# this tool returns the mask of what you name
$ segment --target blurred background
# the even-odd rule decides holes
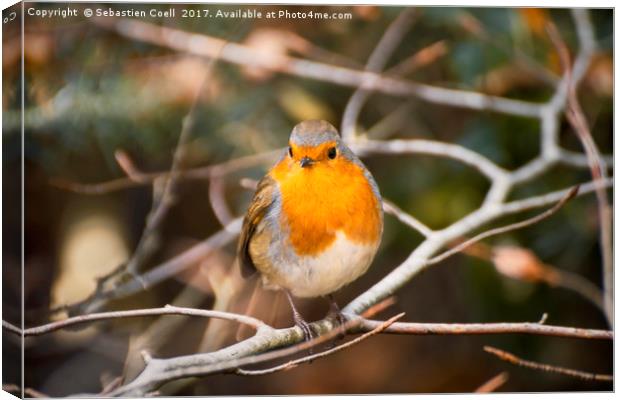
[[[28,328],[81,312],[158,307],[168,304],[209,309],[224,298],[236,239],[154,286],[91,308],[61,308],[89,298],[99,278],[126,264],[139,246],[149,251],[139,262],[138,273],[148,271],[222,230],[221,215],[242,216],[253,193],[242,185],[242,178],[260,179],[274,158],[251,163],[218,180],[217,192],[225,204],[216,216],[207,179],[179,179],[174,188],[174,196],[151,244],[140,243],[152,203],[153,185],[133,183],[119,189],[86,194],[77,183],[92,184],[126,177],[121,165],[142,172],[169,171],[185,117],[193,106],[194,120],[183,147],[182,170],[202,167],[285,147],[291,128],[303,119],[322,118],[338,127],[353,88],[204,59],[119,35],[83,17],[46,19],[25,17],[25,181],[25,323]],[[482,351],[484,345],[496,346],[532,360],[600,373],[612,373],[612,342],[520,335],[472,336],[377,336],[353,348],[290,371],[259,377],[220,375],[165,385],[163,395],[210,395],[471,392],[494,375],[507,370],[509,379],[498,391],[612,391],[612,383],[588,382],[512,366]],[[561,75],[561,62],[543,27],[553,20],[574,55],[578,47],[575,28],[569,9],[417,8],[414,24],[388,63],[387,69],[416,54],[403,78],[422,83],[532,101],[545,101],[554,91],[548,80]],[[397,304],[376,318],[404,311],[408,322],[462,322],[537,321],[547,312],[549,324],[608,329],[601,309],[574,291],[503,275],[487,260],[459,254],[417,276],[397,293]],[[139,350],[146,347],[158,358],[209,350],[206,319],[170,317],[117,320],[28,339],[25,351],[25,385],[53,396],[98,392],[118,375],[135,376],[142,367]],[[404,8],[371,6],[285,6],[290,10],[352,13],[349,20],[226,19],[180,18],[181,9],[230,11],[249,8],[266,13],[280,6],[159,5],[137,4],[132,9],[176,9],[176,18],[147,18],[142,21],[246,44],[272,58],[285,54],[361,70],[381,36]],[[360,130],[375,139],[422,138],[460,144],[512,171],[539,153],[539,122],[534,120],[433,104],[374,93],[359,119]],[[363,160],[375,177],[384,196],[432,228],[443,228],[478,208],[487,191],[488,181],[473,169],[446,159],[416,156],[370,156]],[[3,28],[3,191],[4,201],[3,308],[5,319],[19,322],[20,140],[20,30],[14,26]],[[602,278],[596,200],[591,194],[572,201],[551,218],[526,229],[489,240],[488,244],[519,246],[532,251],[545,264],[577,274],[599,287]],[[612,152],[613,94],[613,10],[590,10],[598,49],[579,89],[581,103],[599,148],[605,155]],[[343,306],[400,264],[422,240],[419,234],[387,215],[382,247],[368,273],[335,295]],[[540,194],[590,180],[589,170],[558,167],[511,194],[511,199]],[[257,313],[274,308],[273,323],[281,328],[292,325],[287,304],[266,293]],[[3,334],[4,383],[19,382],[18,371],[6,366],[18,360],[15,340]],[[311,321],[325,316],[327,301],[315,299],[299,301],[300,311]],[[583,151],[568,122],[562,121],[559,137],[564,148]],[[92,8],[128,9],[128,5],[88,5]],[[541,69],[524,68],[523,59],[533,60]],[[122,276],[106,284],[122,285],[132,277]],[[40,11],[60,6],[28,3]],[[506,223],[524,219],[528,213],[501,220]],[[220,329],[237,329],[223,322]]]

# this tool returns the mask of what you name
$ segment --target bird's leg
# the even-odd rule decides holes
[[[338,335],[338,339],[343,339],[345,335],[344,328],[346,322],[346,318],[341,311],[337,303],[333,294],[329,294],[328,299],[330,304],[330,308],[327,317],[334,320],[339,325],[335,328],[340,329],[340,333]]]
[[[310,326],[303,318],[296,308],[291,295],[289,291],[285,290],[290,305],[293,313],[294,322],[303,332],[305,341],[309,341],[313,339],[314,334]]]

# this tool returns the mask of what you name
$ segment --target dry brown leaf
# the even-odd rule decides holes
[[[482,36],[486,35],[484,28],[478,19],[471,14],[467,12],[463,12],[458,15],[457,20],[462,27],[464,29],[470,33],[476,36]]]
[[[24,36],[24,56],[25,62],[31,65],[39,65],[46,64],[53,54],[54,44],[53,38],[48,34],[37,34],[31,33]]]
[[[612,57],[608,54],[598,54],[593,59],[589,69],[585,78],[587,84],[599,95],[610,97],[613,95],[613,70],[614,70]]]
[[[378,6],[374,5],[366,5],[362,6],[357,6],[353,8],[355,15],[364,20],[369,21],[373,21],[377,19],[381,14],[381,10]]]
[[[283,29],[265,28],[258,28],[251,32],[242,44],[250,48],[262,59],[268,60],[270,64],[275,66],[284,64],[290,50],[294,50],[301,53],[305,53],[305,44],[295,35]],[[242,68],[243,74],[249,79],[257,81],[262,81],[270,78],[275,71],[249,65]]]
[[[205,95],[209,98],[216,98],[221,92],[219,82],[213,74],[209,72],[209,66],[205,61],[195,57],[183,57],[171,61],[153,62],[141,62],[128,65],[127,73],[133,76],[139,85],[144,96],[156,96],[168,103],[177,104],[191,104],[201,88],[200,82],[206,78],[206,91]]]
[[[477,88],[488,94],[500,96],[515,88],[532,87],[536,87],[540,85],[540,81],[523,69],[515,65],[504,65],[490,71],[481,78]]]
[[[498,272],[511,278],[531,282],[536,282],[544,280],[547,276],[549,272],[547,267],[531,250],[516,246],[495,246],[493,250],[492,260]]]

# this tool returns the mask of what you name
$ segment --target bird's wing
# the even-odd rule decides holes
[[[268,174],[259,181],[259,182],[254,196],[244,219],[237,250],[238,257],[240,262],[242,275],[245,277],[250,275],[256,271],[256,267],[251,257],[249,250],[250,243],[258,225],[263,219],[274,202],[274,193],[276,182]]]

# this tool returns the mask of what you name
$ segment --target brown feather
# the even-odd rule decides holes
[[[237,251],[240,262],[242,275],[246,277],[252,274],[256,271],[256,267],[250,253],[250,244],[256,231],[257,226],[261,222],[273,203],[274,199],[273,195],[276,183],[268,174],[259,181],[254,197],[251,202],[247,213],[244,219]]]

